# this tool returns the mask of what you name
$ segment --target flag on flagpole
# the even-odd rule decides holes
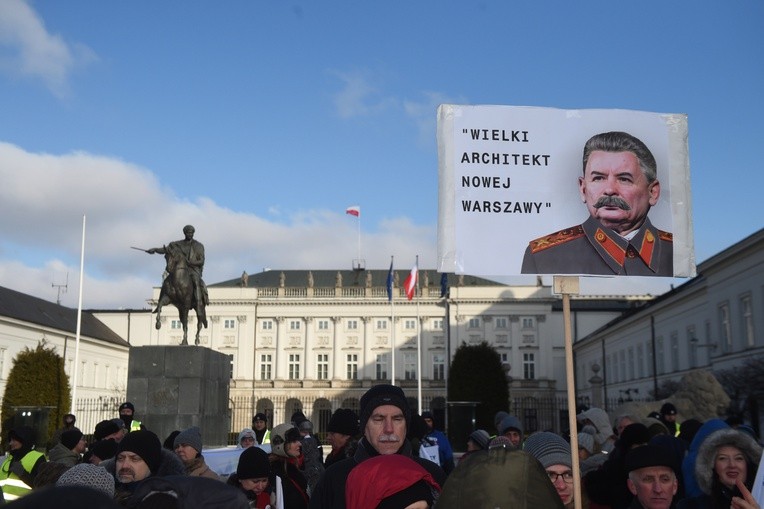
[[[360,206],[351,206],[346,209],[346,214],[348,214],[352,215],[356,217],[360,217]]]
[[[417,285],[418,279],[418,267],[416,263],[412,268],[410,273],[405,280],[404,285],[404,289],[408,300],[412,300],[416,292]]]
[[[394,277],[393,270],[393,260],[391,256],[391,262],[389,271],[387,277],[386,283],[388,299],[391,302],[393,298],[393,281]]]
[[[447,296],[448,290],[448,273],[442,273],[441,275],[441,279],[440,283],[441,287],[440,296],[442,298]]]

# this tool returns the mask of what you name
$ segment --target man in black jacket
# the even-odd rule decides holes
[[[363,431],[363,436],[353,457],[337,462],[327,469],[320,479],[311,497],[309,509],[345,509],[345,485],[350,471],[361,462],[373,456],[389,454],[401,454],[411,457],[426,469],[441,486],[445,481],[446,475],[440,467],[432,462],[412,455],[411,444],[406,440],[408,420],[411,414],[404,392],[398,387],[385,384],[372,387],[360,399],[360,426]]]

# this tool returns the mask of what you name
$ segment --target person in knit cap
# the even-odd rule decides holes
[[[174,447],[175,439],[181,432],[180,430],[174,430],[166,437],[162,445],[166,450],[174,451]]]
[[[257,443],[255,431],[250,428],[244,428],[238,435],[237,443],[237,447],[242,448],[248,448],[253,446]]]
[[[441,488],[429,472],[412,459],[402,455],[395,454],[377,456],[363,462],[351,471],[348,477],[345,497],[347,509],[395,509],[406,508],[429,509],[437,498]]]
[[[504,411],[498,411],[494,416],[494,426],[498,434],[502,434],[499,432],[501,423],[504,418],[510,415],[508,412]]]
[[[114,458],[117,452],[118,446],[117,442],[111,439],[99,440],[90,445],[88,451],[83,458],[83,462],[90,463],[96,465],[100,465],[101,462]]]
[[[267,417],[265,413],[257,412],[253,418],[252,422],[256,440],[258,444],[263,444],[270,443],[270,430],[267,429]]]
[[[628,474],[625,468],[625,458],[627,453],[634,448],[646,445],[650,438],[648,429],[644,424],[636,423],[626,427],[619,438],[615,448],[608,454],[608,458],[599,469],[588,472],[583,478],[583,483],[589,500],[593,503],[609,506],[613,509],[626,509],[634,498],[627,486],[626,482]]]
[[[268,507],[277,507],[275,488],[275,479],[271,470],[268,454],[258,447],[250,447],[243,451],[239,458],[236,472],[228,478],[227,483],[240,489],[245,495],[254,509],[264,509]]]
[[[487,450],[490,441],[490,437],[487,431],[480,429],[474,431],[468,436],[467,443],[467,451],[470,452],[478,450]]]
[[[354,453],[356,444],[355,437],[359,434],[358,421],[358,416],[353,410],[340,408],[335,411],[330,420],[327,429],[327,440],[332,449],[324,461],[325,468],[351,455],[348,453],[351,448]]]
[[[135,418],[135,406],[130,402],[124,402],[119,407],[119,417],[124,423],[124,425],[128,432],[147,429],[142,423]]]
[[[159,438],[153,433],[147,430],[140,430],[129,433],[119,444],[116,457],[102,462],[101,465],[116,478],[117,500],[127,500],[139,482],[151,476],[181,475],[185,473],[182,462],[174,453],[163,448]]]
[[[161,461],[162,446],[157,436],[149,431],[137,431],[128,435],[120,442],[115,463],[116,467],[117,481],[123,484],[128,484],[142,480],[157,472]]]
[[[46,461],[44,454],[35,450],[34,430],[26,426],[22,426],[11,429],[8,436],[8,449],[4,460],[0,466],[0,489],[4,495],[6,501],[12,500],[25,495],[30,491],[40,468]]]
[[[499,426],[499,434],[509,438],[515,448],[520,448],[523,436],[522,426],[519,419],[511,414],[503,418]]]
[[[96,441],[111,439],[118,443],[122,439],[124,435],[121,431],[121,427],[112,420],[105,420],[98,423],[95,428],[93,436]]]
[[[574,492],[573,487],[574,479],[572,469],[572,460],[570,444],[557,434],[549,432],[537,432],[529,436],[524,445],[524,451],[537,459],[544,469],[566,508],[574,508]],[[587,501],[582,501],[582,507],[588,507]]]
[[[411,412],[403,390],[399,387],[387,384],[380,384],[369,389],[360,399],[360,428],[363,435],[353,456],[330,466],[321,477],[310,499],[310,509],[322,509],[345,508],[345,492],[348,475],[353,468],[372,457],[380,455],[401,454],[411,458],[431,474],[434,480],[441,486],[445,480],[445,474],[439,466],[428,460],[413,456],[410,442],[406,439],[408,422]]]
[[[202,438],[201,433],[198,427],[191,427],[179,433],[174,440],[174,450],[176,454],[184,464],[186,474],[190,476],[206,477],[218,480],[220,480],[219,476],[207,466],[201,453],[202,449]]]
[[[625,456],[625,468],[628,474],[627,485],[634,498],[628,508],[633,509],[668,509],[672,507],[673,499],[677,492],[678,486],[677,476],[673,467],[674,461],[667,449],[657,445],[644,445],[631,450]]]
[[[115,492],[115,482],[114,477],[107,472],[105,468],[87,463],[82,463],[69,469],[60,476],[56,483],[56,486],[86,486],[102,492],[113,499]]]
[[[70,467],[75,465],[80,462],[81,456],[86,450],[87,447],[83,433],[78,428],[74,428],[61,433],[60,442],[50,450],[48,457],[49,461],[63,464]]]
[[[467,450],[461,457],[459,460],[459,465],[464,464],[464,461],[473,454],[478,451],[488,450],[489,445],[491,438],[487,431],[480,429],[474,431],[467,437],[466,446]]]
[[[672,436],[677,436],[681,428],[677,420],[677,409],[675,405],[669,402],[665,402],[661,407],[659,420],[665,425],[668,430],[668,433]]]
[[[272,453],[269,458],[271,470],[275,476],[279,477],[283,488],[283,505],[292,509],[306,509],[309,498],[307,479],[302,470],[298,468],[297,461],[301,454],[302,438],[297,428],[290,423],[286,423],[274,427],[271,433],[271,447]]]

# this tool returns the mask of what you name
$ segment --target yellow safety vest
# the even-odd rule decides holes
[[[30,492],[32,488],[24,482],[14,473],[10,471],[10,465],[12,461],[12,457],[8,454],[0,469],[0,487],[2,490],[6,501],[14,500]],[[40,457],[44,456],[42,453],[32,450],[25,455],[20,461],[22,466],[26,472],[31,474],[32,469]]]

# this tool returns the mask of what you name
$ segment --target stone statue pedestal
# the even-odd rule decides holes
[[[204,448],[226,445],[230,429],[229,386],[231,375],[231,364],[228,356],[205,347],[193,346],[143,346],[130,348],[128,371],[127,400],[135,405],[136,419],[140,421],[163,442],[172,431],[198,426],[202,433]]]

